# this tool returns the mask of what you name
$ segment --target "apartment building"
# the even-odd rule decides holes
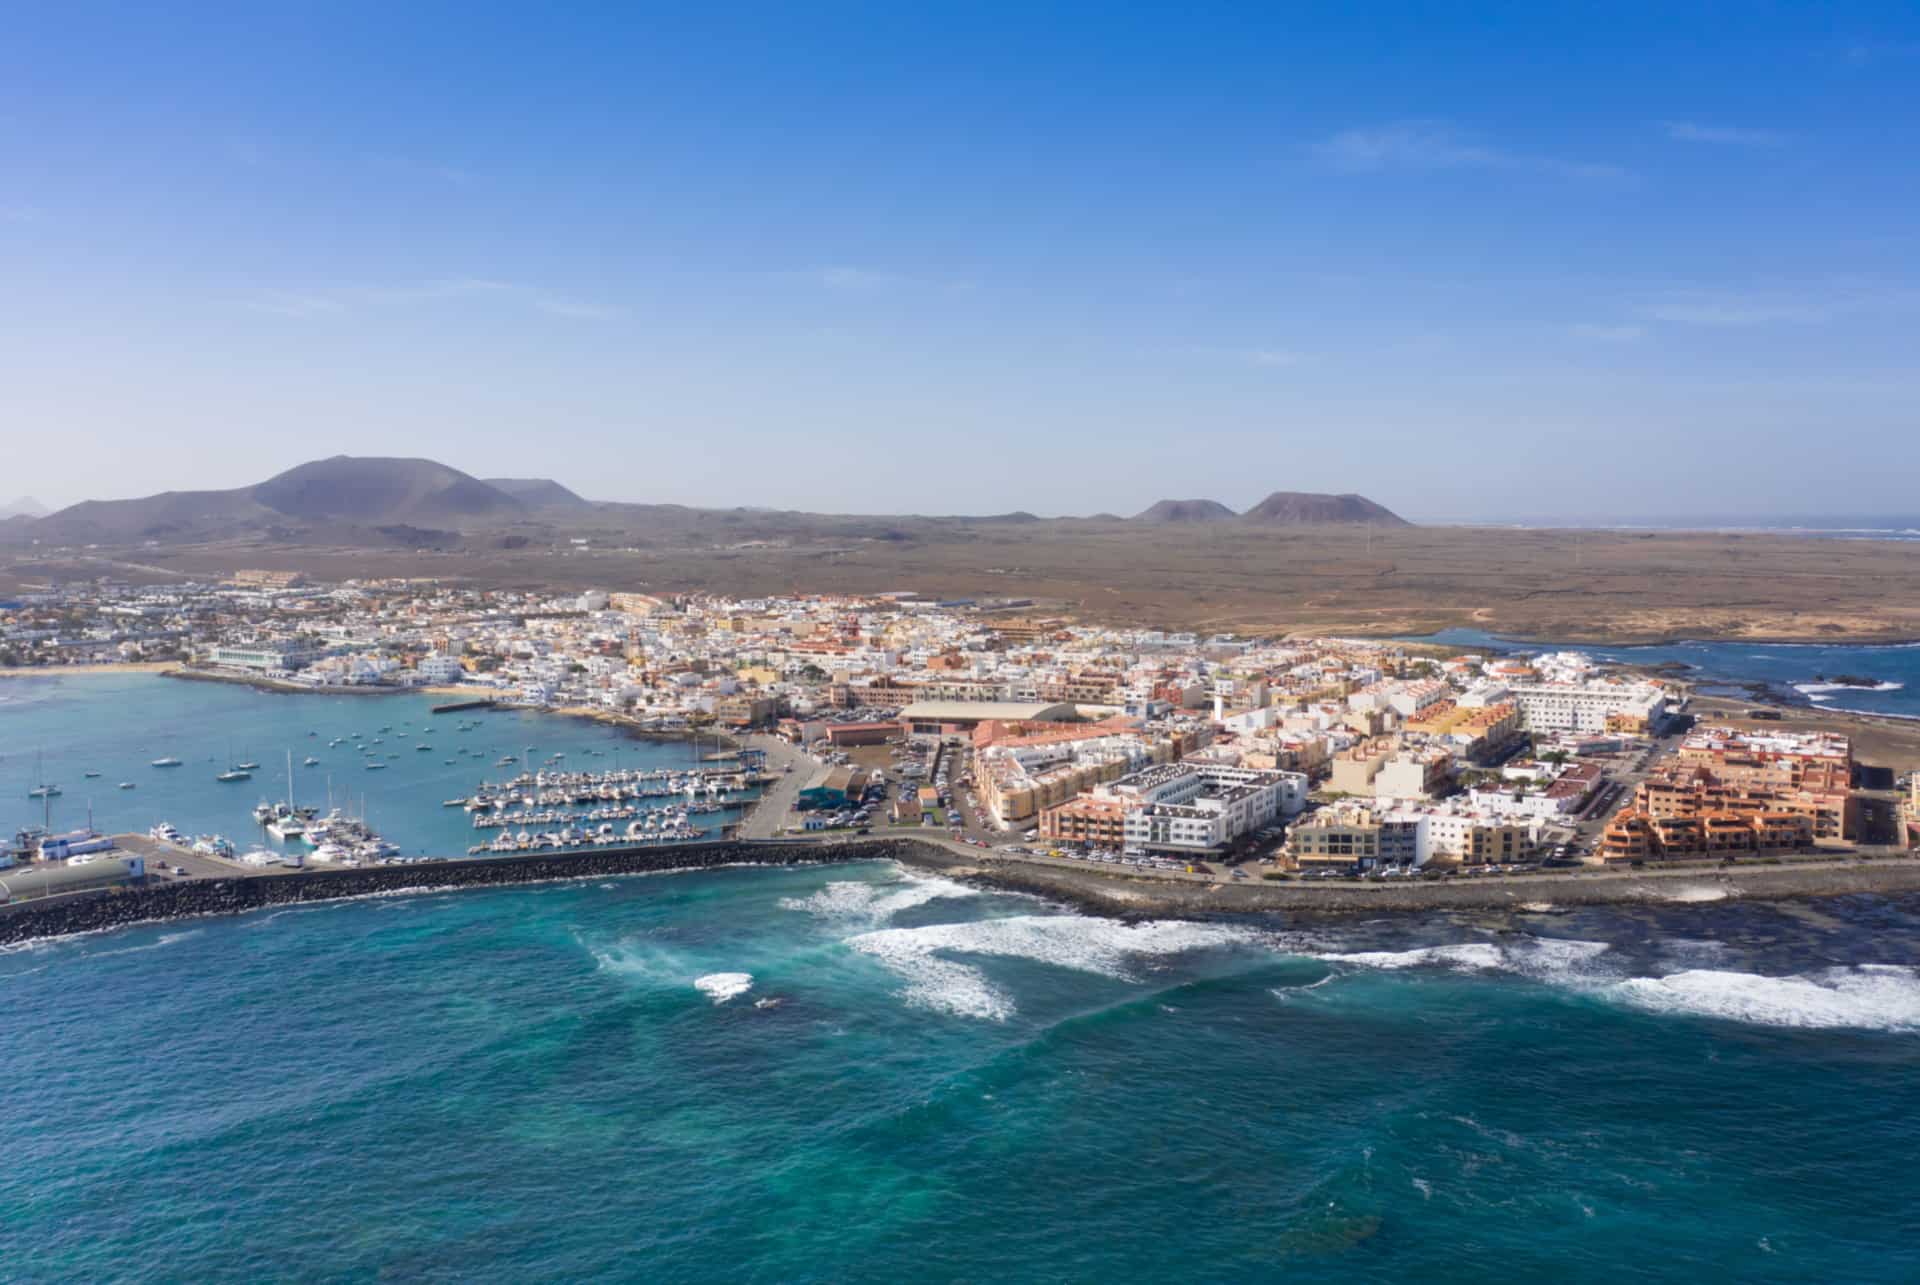
[[[1517,683],[1505,689],[1506,697],[1518,706],[1527,727],[1536,732],[1566,731],[1595,733],[1609,731],[1645,732],[1665,716],[1667,695],[1664,689],[1650,684],[1609,681],[1582,683]]]
[[[1382,865],[1423,865],[1430,855],[1429,820],[1425,815],[1383,812],[1364,806],[1346,804],[1322,809],[1295,822],[1289,830],[1285,852],[1285,860],[1296,869],[1367,869]]]

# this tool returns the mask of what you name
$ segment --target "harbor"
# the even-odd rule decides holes
[[[76,680],[38,679],[9,688],[8,741],[0,750],[0,827],[6,835],[78,831],[142,836],[172,855],[190,855],[245,869],[349,866],[465,856],[673,843],[722,837],[754,795],[752,777],[741,761],[704,762],[692,744],[634,739],[617,726],[523,709],[476,707],[434,715],[433,697],[409,692],[372,705],[346,696],[310,695],[295,699],[239,685],[183,685],[139,673]]]

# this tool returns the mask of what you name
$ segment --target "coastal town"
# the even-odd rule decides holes
[[[101,581],[53,586],[0,603],[0,660],[35,673],[150,665],[177,677],[324,693],[431,692],[454,707],[530,709],[595,720],[642,738],[712,737],[734,747],[728,787],[760,796],[730,837],[772,841],[906,834],[977,851],[982,861],[1052,863],[1138,878],[1223,880],[1402,880],[1903,852],[1920,837],[1920,787],[1907,764],[1863,764],[1846,734],[1794,726],[1774,710],[1739,727],[1702,714],[1682,677],[1599,663],[1584,652],[1484,653],[1412,642],[1197,634],[1091,625],[1033,600],[937,600],[912,593],[743,599],[609,590],[553,595],[406,581],[315,583],[293,573],[244,570],[219,583],[137,587]],[[607,781],[564,783],[557,770],[521,776],[521,790],[463,800],[493,832],[462,855],[703,838],[683,810],[644,830],[634,807],[576,814],[549,802],[621,800]],[[22,828],[6,860],[89,860],[105,841],[89,833],[40,831]],[[547,835],[512,834],[529,821],[568,823]],[[38,778],[28,797],[60,789]]]

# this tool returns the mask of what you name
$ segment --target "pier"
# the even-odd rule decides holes
[[[450,702],[432,706],[430,712],[436,714],[450,713],[476,709],[491,709],[497,706],[497,698],[485,697]]]

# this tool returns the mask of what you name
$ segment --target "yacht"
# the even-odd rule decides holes
[[[59,786],[51,784],[43,784],[29,790],[27,797],[42,799],[56,797],[63,793]]]
[[[161,823],[149,829],[149,837],[159,841],[180,845],[185,844],[185,837],[174,827],[168,823]]]
[[[158,768],[176,767],[182,765],[182,759],[168,755],[153,760],[150,766]]]
[[[135,782],[123,781],[118,784],[118,788],[122,790],[130,790],[136,788]]]
[[[303,766],[309,767],[318,765],[320,761],[317,757],[311,756],[307,756],[303,761]]]
[[[305,831],[305,824],[303,819],[296,815],[275,818],[267,823],[265,827],[268,832],[278,839],[285,840],[302,836]]]
[[[259,769],[260,763],[248,761],[234,764],[234,768],[241,771],[251,772]]]
[[[216,775],[216,780],[223,783],[234,783],[249,780],[251,776],[251,771],[242,769],[237,766]]]
[[[364,764],[365,770],[383,770],[387,767],[386,763],[378,761],[369,761]]]

